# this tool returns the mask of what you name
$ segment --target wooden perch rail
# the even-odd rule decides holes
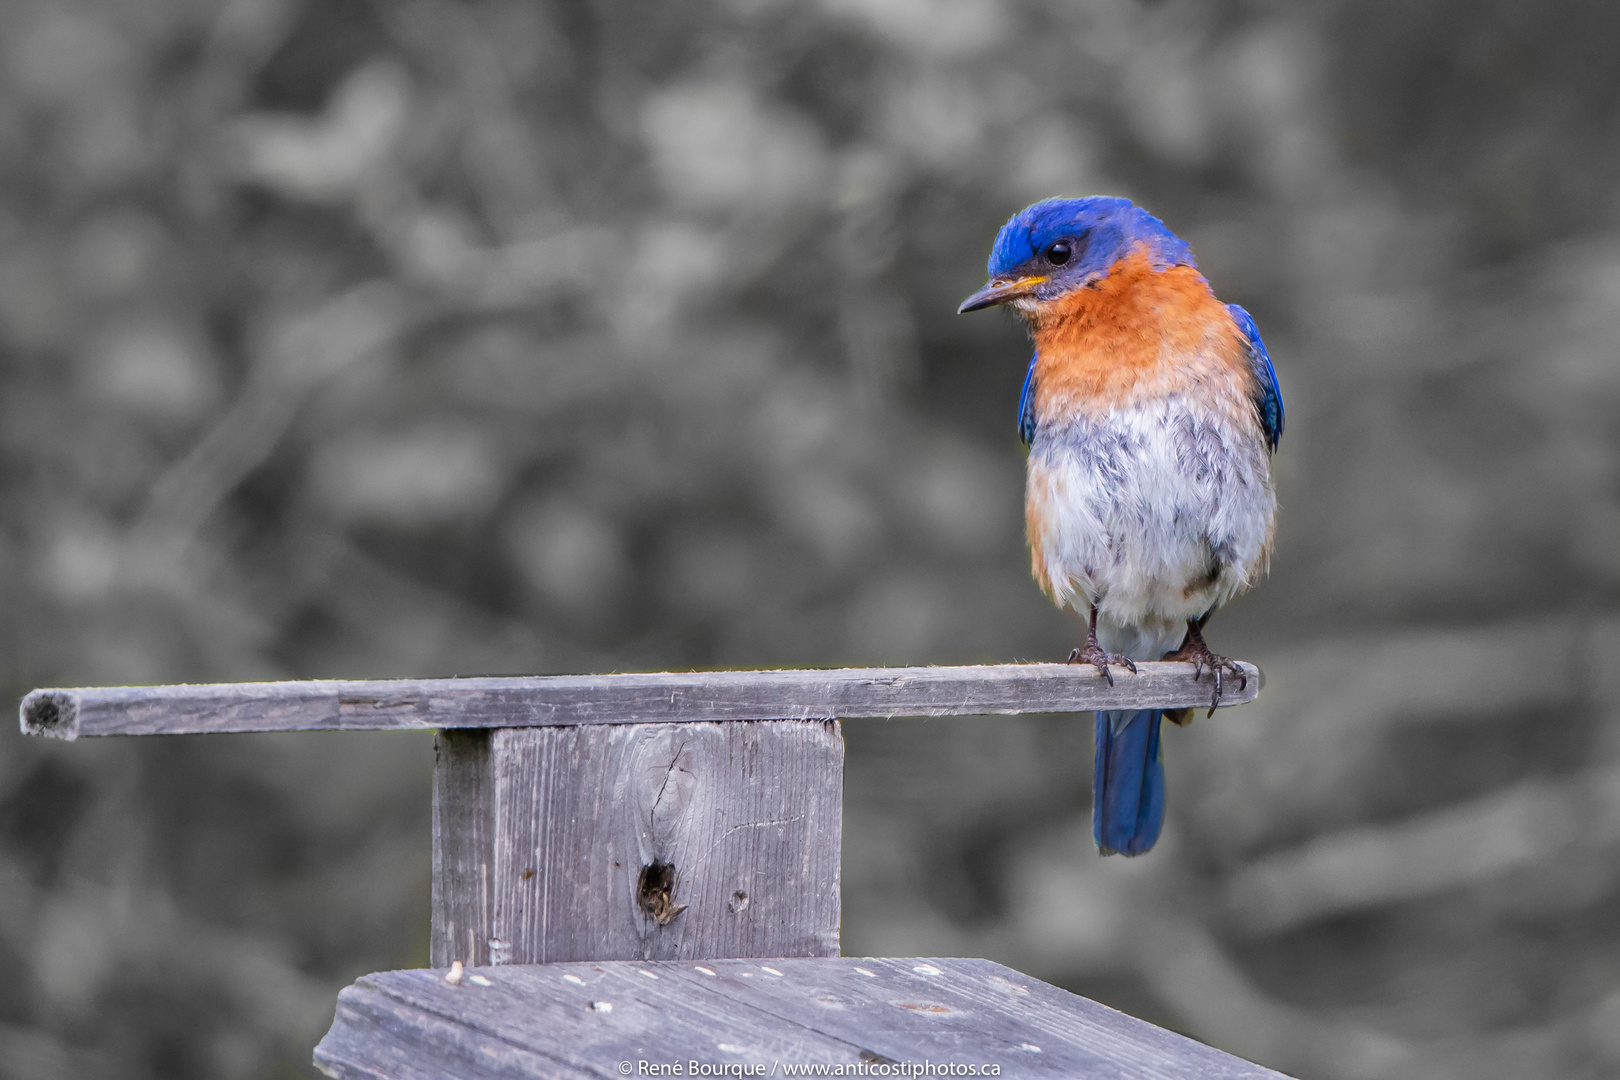
[[[1112,686],[1088,665],[1044,664],[815,670],[737,671],[375,681],[324,681],[35,690],[20,706],[24,733],[59,737],[297,730],[431,728],[499,728],[705,721],[818,720],[875,717],[1081,712],[1097,710],[1208,705],[1212,693],[1208,673],[1196,681],[1191,663],[1141,663],[1137,674],[1116,667]],[[1260,669],[1243,663],[1248,682],[1226,678],[1221,706],[1251,702],[1264,686]]]

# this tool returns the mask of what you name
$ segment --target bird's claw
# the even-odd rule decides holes
[[[1088,640],[1085,646],[1072,650],[1067,663],[1089,664],[1097,668],[1102,677],[1106,678],[1111,688],[1115,683],[1109,668],[1112,664],[1122,665],[1133,674],[1137,674],[1137,667],[1131,659],[1123,654],[1107,653],[1093,640]]]
[[[1211,672],[1213,684],[1212,695],[1206,718],[1211,717],[1223,694],[1223,670],[1240,678],[1240,691],[1247,688],[1247,673],[1240,665],[1228,658],[1213,653],[1202,640],[1201,636],[1189,636],[1188,640],[1179,650],[1165,655],[1163,659],[1167,661],[1191,662],[1194,666],[1194,682],[1198,681],[1206,668]]]

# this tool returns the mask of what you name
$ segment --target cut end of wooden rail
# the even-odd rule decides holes
[[[36,690],[25,696],[20,708],[21,730],[26,734],[73,740],[78,735],[78,698],[74,693],[58,690]]]

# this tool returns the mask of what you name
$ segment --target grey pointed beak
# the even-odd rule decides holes
[[[963,301],[958,309],[958,315],[1001,304],[1032,294],[1039,285],[1049,280],[1046,276],[1030,276],[1015,279],[995,278]]]

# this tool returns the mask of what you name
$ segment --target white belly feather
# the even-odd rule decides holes
[[[1187,619],[1199,618],[1253,584],[1266,567],[1275,509],[1268,454],[1259,428],[1184,396],[1176,395],[1037,428],[1028,463],[1028,517],[1032,544],[1057,602],[1084,614],[1095,605],[1103,648],[1152,661],[1181,643]]]

